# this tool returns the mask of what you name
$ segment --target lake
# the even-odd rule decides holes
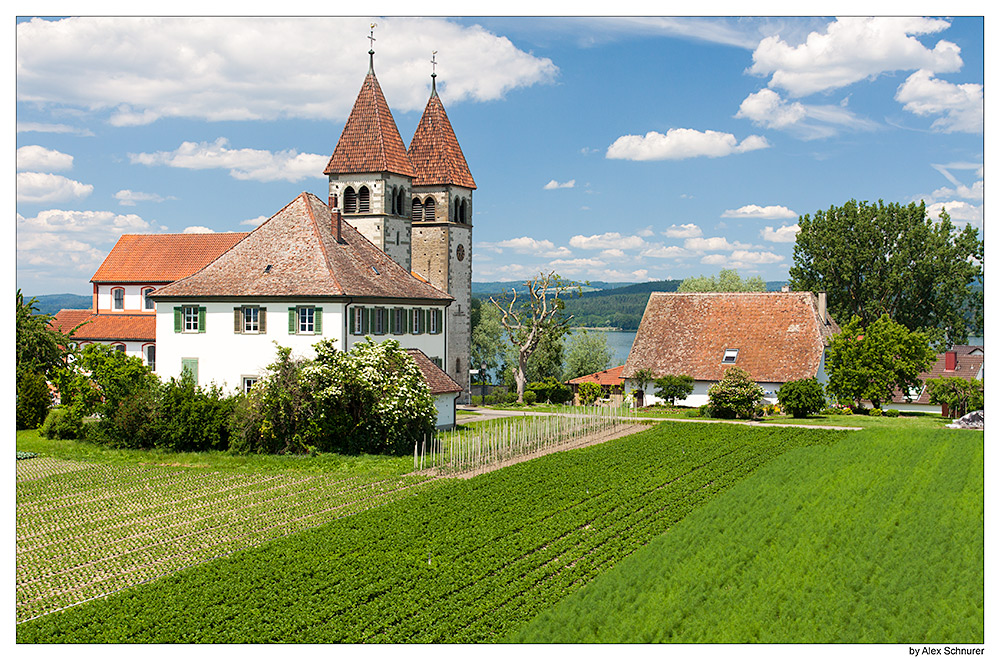
[[[603,335],[607,338],[608,346],[612,354],[612,360],[610,367],[623,365],[626,361],[636,336],[636,331],[615,331],[593,330],[588,329],[587,332],[598,333]],[[582,330],[578,328],[573,328],[570,333],[571,335]]]

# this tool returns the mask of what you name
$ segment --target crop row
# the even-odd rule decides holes
[[[130,591],[128,598],[113,597],[18,626],[18,641],[267,642],[484,642],[498,639],[678,523],[694,509],[790,447],[833,442],[837,432],[799,429],[760,429],[726,425],[664,424],[639,434],[578,451],[555,454],[465,481],[451,482],[383,507],[330,523]]]
[[[17,620],[22,621],[159,577],[183,568],[404,497],[430,482],[425,476],[352,478],[291,473],[259,474],[156,467],[89,466],[70,471],[52,470],[17,484],[17,551],[16,574]]]

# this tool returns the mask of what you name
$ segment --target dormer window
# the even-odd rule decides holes
[[[722,361],[723,364],[734,364],[736,361],[739,349],[725,349],[724,355]]]

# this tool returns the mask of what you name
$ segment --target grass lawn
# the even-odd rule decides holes
[[[949,430],[911,430],[904,434],[880,428],[847,435],[835,446],[807,447],[786,453],[699,510],[643,549],[536,619],[506,641],[587,643],[666,642],[693,643],[840,643],[981,644],[984,640],[984,433]]]

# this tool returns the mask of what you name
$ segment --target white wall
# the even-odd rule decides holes
[[[434,402],[437,413],[437,428],[442,429],[450,429],[456,424],[455,401],[459,393],[445,393],[434,396]]]
[[[156,288],[156,285],[145,284],[139,285],[130,284],[124,285],[100,284],[98,287],[97,304],[100,311],[118,311],[133,312],[146,311],[143,305],[142,292],[143,288]],[[119,288],[124,289],[124,310],[113,310],[113,299],[112,290]]]
[[[717,381],[704,381],[696,380],[691,394],[687,399],[675,401],[677,406],[697,407],[709,403],[708,390]],[[758,382],[757,384],[765,391],[764,403],[777,403],[776,391],[780,388],[781,383]],[[657,388],[656,383],[647,383],[644,389],[644,405],[653,405],[668,402],[654,395]],[[639,389],[637,384],[633,380],[625,379],[625,392],[628,396],[635,389]],[[634,402],[634,398],[630,399]]]
[[[140,357],[146,364],[146,357],[143,350],[145,346],[149,345],[153,342],[125,341],[94,341],[89,340],[78,342],[81,348],[89,344],[103,344],[107,345],[124,344],[126,349],[125,352],[127,356]]]

